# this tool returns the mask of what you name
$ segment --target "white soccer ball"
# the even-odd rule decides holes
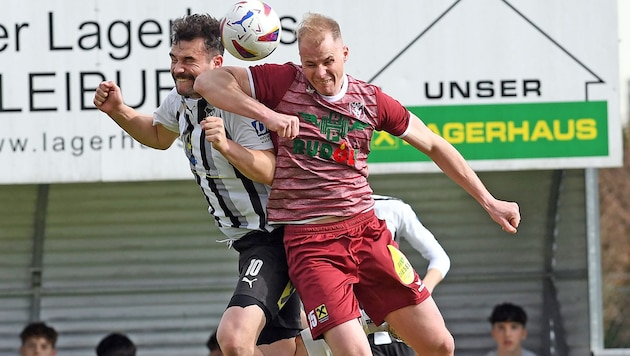
[[[225,48],[229,53],[239,59],[247,61],[252,61],[259,60],[268,56],[277,48],[280,42],[280,38],[281,26],[279,17],[273,9],[267,4],[258,0],[247,0],[235,3],[222,20],[220,28],[222,41]]]

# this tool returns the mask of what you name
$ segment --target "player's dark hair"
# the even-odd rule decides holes
[[[43,322],[34,322],[29,324],[24,328],[20,334],[22,345],[24,345],[27,340],[33,337],[43,337],[52,345],[53,349],[55,348],[58,336],[57,331],[53,328],[47,325]]]
[[[176,44],[183,40],[184,41],[191,41],[197,38],[203,38],[204,40],[205,46],[209,53],[224,55],[224,47],[221,41],[220,28],[220,21],[208,14],[191,14],[174,20],[172,26],[172,44]]]
[[[136,346],[126,335],[118,333],[111,333],[102,339],[99,343],[96,348],[96,356],[136,356]]]
[[[523,308],[517,305],[510,303],[503,303],[495,306],[491,315],[489,318],[490,323],[493,324],[499,322],[515,322],[521,324],[525,327],[527,320],[527,315]]]

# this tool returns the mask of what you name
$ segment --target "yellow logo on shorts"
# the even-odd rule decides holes
[[[388,245],[388,248],[391,254],[394,267],[396,272],[403,284],[409,284],[413,282],[415,276],[414,271],[410,263],[402,252],[392,245]]]
[[[326,321],[329,319],[329,315],[326,306],[323,304],[322,304],[315,309],[316,316],[319,323],[321,323]]]
[[[295,290],[294,286],[292,284],[290,280],[285,287],[279,300],[278,301],[277,306],[278,304],[279,309],[282,309],[291,296]]]

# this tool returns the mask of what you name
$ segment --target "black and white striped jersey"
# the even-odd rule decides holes
[[[223,118],[227,137],[246,148],[261,150],[273,149],[269,130],[261,122],[215,108],[203,99],[193,99],[182,97],[174,88],[154,113],[154,125],[161,124],[168,130],[178,133],[192,172],[209,206],[208,210],[213,217],[220,230],[229,238],[236,239],[253,230],[274,230],[267,223],[266,208],[270,187],[247,178],[224,158],[222,154],[212,148],[212,144],[205,140],[205,136],[200,123],[206,116],[214,116]]]

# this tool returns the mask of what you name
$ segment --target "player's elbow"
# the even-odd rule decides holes
[[[168,144],[168,145],[164,143],[156,142],[152,143],[143,143],[144,145],[154,149],[161,150],[167,150],[172,145]]]
[[[262,183],[266,185],[271,186],[273,182],[273,176],[270,176],[266,177],[262,179]]]
[[[207,98],[212,92],[212,87],[213,81],[211,77],[212,75],[212,71],[207,71],[197,76],[193,84],[193,90],[197,93],[203,97],[207,99]]]
[[[194,92],[195,92],[203,97],[207,90],[206,86],[204,83],[204,74],[202,74],[196,78],[193,84],[193,88]]]
[[[161,150],[165,150],[171,147],[171,146],[175,139],[175,136],[167,135],[169,136],[161,135],[158,133],[157,137],[151,140],[148,140],[149,142],[144,143],[145,145],[155,149]]]

